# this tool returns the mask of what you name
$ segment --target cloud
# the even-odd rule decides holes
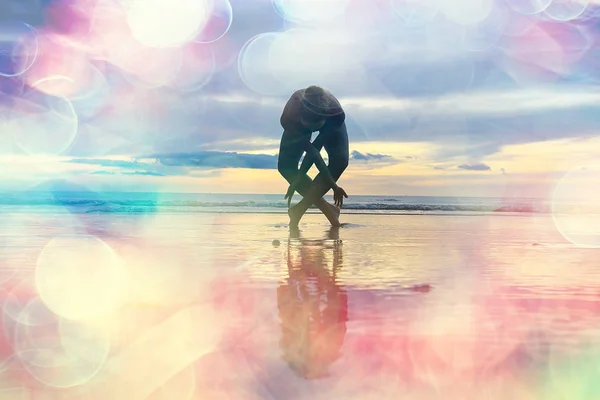
[[[125,175],[130,175],[149,176],[166,176],[165,174],[149,171],[135,171],[133,172],[123,172],[120,174]]]
[[[350,160],[355,161],[375,162],[382,161],[394,161],[393,157],[386,155],[379,154],[363,153],[353,150],[350,155]]]
[[[163,166],[274,169],[277,160],[268,154],[242,155],[244,151],[268,151],[270,145],[276,150],[282,131],[279,120],[282,109],[292,91],[307,82],[320,84],[332,90],[347,111],[347,124],[351,143],[375,141],[459,144],[454,146],[440,146],[455,154],[440,154],[438,158],[468,155],[471,162],[478,162],[507,145],[594,135],[600,130],[600,96],[591,84],[600,82],[600,70],[597,66],[598,50],[592,46],[595,35],[596,5],[590,5],[585,16],[574,22],[551,23],[533,16],[531,30],[523,34],[506,25],[504,34],[485,31],[494,28],[485,24],[469,26],[468,32],[485,48],[469,49],[464,26],[454,23],[440,10],[423,29],[414,29],[405,24],[388,2],[351,2],[353,9],[332,19],[326,24],[292,24],[284,20],[269,1],[231,0],[235,17],[227,35],[205,47],[213,51],[217,68],[201,91],[183,93],[160,83],[150,91],[135,76],[149,72],[137,54],[126,47],[118,55],[118,62],[93,60],[99,67],[102,84],[72,101],[79,114],[80,130],[67,155],[71,157],[122,155],[161,154]],[[7,18],[42,22],[44,0],[7,0],[0,5],[0,14]],[[59,63],[73,52],[81,56],[82,65],[97,54],[107,53],[104,48],[85,49],[65,45],[65,57],[57,53],[48,60],[40,59],[37,64],[58,67],[53,73],[70,73],[72,69]],[[257,35],[270,32],[277,48],[263,48],[251,58],[246,43]],[[131,165],[124,161],[111,161],[97,166],[146,170],[145,166]],[[196,157],[183,154],[210,150],[223,153]],[[53,1],[55,16],[60,14],[60,7],[70,2]],[[253,85],[249,82],[246,70],[255,72]],[[50,17],[41,33],[52,30]],[[117,65],[127,65],[128,69],[124,75]],[[156,166],[148,171],[166,174]],[[311,62],[295,62],[300,55]],[[271,55],[266,62],[258,53]],[[232,151],[240,151],[240,155],[224,154]],[[123,47],[129,42],[124,36]]]
[[[200,150],[205,151],[215,151],[238,152],[250,152],[257,153],[261,151],[273,150],[275,151],[279,148],[280,139],[263,139],[259,138],[255,139],[251,138],[241,138],[227,141],[216,141],[212,143],[206,143],[202,145]]]
[[[102,170],[98,170],[91,173],[93,175],[126,175],[147,176],[165,176],[167,175],[161,173],[149,171],[136,171],[138,170],[131,172],[120,172]]]
[[[490,171],[491,167],[487,165],[480,163],[478,164],[463,164],[458,166],[457,168],[465,170],[476,171]]]
[[[64,161],[70,163],[93,165],[129,170],[134,168],[135,172],[123,172],[126,174],[164,176],[168,174],[183,173],[188,174],[192,169],[213,168],[238,168],[261,169],[277,169],[277,155],[257,154],[251,154],[232,152],[204,151],[196,152],[141,155],[133,161],[99,158],[77,158]],[[109,174],[109,171],[97,171],[96,174]]]
[[[581,136],[595,131],[599,126],[596,116],[600,110],[600,96],[587,86],[579,84],[581,77],[544,84],[534,80],[529,84],[520,84],[519,78],[495,59],[497,52],[481,53],[481,60],[474,63],[472,53],[465,52],[458,46],[442,46],[444,37],[426,38],[402,30],[391,13],[391,19],[383,18],[377,26],[349,35],[342,44],[356,50],[360,71],[351,77],[352,85],[347,84],[349,78],[343,74],[344,86],[322,79],[320,83],[332,90],[340,99],[347,112],[347,124],[351,143],[377,140],[402,142],[423,141],[451,143],[466,134],[470,142],[463,150],[468,153],[470,147],[490,143],[481,152],[480,157],[496,153],[501,146],[556,138]],[[280,94],[260,95],[252,92],[240,77],[237,63],[233,63],[213,76],[201,95],[188,96],[157,88],[155,97],[148,101],[145,92],[132,100],[136,108],[136,118],[125,115],[101,114],[92,121],[102,130],[119,131],[123,136],[131,137],[133,132],[143,132],[117,148],[111,149],[109,154],[142,152],[175,153],[204,150],[225,151],[267,150],[256,143],[268,143],[275,148],[282,131],[279,121],[281,111],[292,90]],[[239,1],[233,3],[236,17],[225,42],[217,42],[215,50],[232,45],[237,50],[254,35],[270,31],[275,32],[287,27],[269,2]],[[260,24],[251,19],[257,12],[254,7],[262,8]],[[83,154],[84,149],[74,146],[71,155]]]
[[[591,88],[576,84],[558,83],[554,87],[506,88],[482,89],[424,97],[395,97],[388,93],[384,96],[339,97],[346,111],[346,123],[351,144],[374,141],[407,142],[427,142],[439,144],[463,143],[456,150],[458,154],[481,158],[498,152],[502,146],[565,138],[586,137],[595,134],[600,128],[600,122],[596,116],[600,113],[600,95]],[[243,141],[259,140],[273,144],[280,139],[282,131],[279,121],[281,110],[287,99],[272,97],[260,97],[247,95],[221,95],[211,98],[204,121],[206,133],[199,133],[198,137],[178,142],[181,148],[196,142],[205,145],[215,140],[205,137],[219,131],[218,140],[225,144],[220,150],[226,150],[227,141],[237,141],[235,149],[244,150]]]
[[[189,171],[183,168],[167,167],[157,164],[155,160],[148,162],[142,162],[138,160],[130,161],[116,159],[98,158],[77,158],[63,161],[63,162],[84,165],[92,165],[112,168],[109,170],[99,170],[91,173],[94,175],[128,175],[161,176],[167,176],[188,175]]]
[[[128,161],[111,159],[97,158],[77,158],[64,161],[65,162],[71,163],[102,166],[106,167],[127,168],[138,168],[142,165],[136,161]]]
[[[249,154],[233,152],[201,151],[200,152],[186,153],[160,154],[156,154],[145,156],[143,158],[155,158],[163,166],[205,167],[214,168],[239,168],[262,169],[277,169],[277,155],[255,154]]]
[[[570,85],[565,84],[552,87],[541,87],[516,89],[472,90],[465,92],[453,93],[423,97],[355,97],[341,98],[340,100],[346,108],[369,111],[403,111],[407,110],[420,111],[428,108],[436,116],[454,115],[459,109],[463,115],[482,115],[486,116],[499,115],[518,115],[542,110],[547,111],[574,108],[585,106],[596,105],[600,100],[600,94],[590,88],[583,85]]]
[[[277,169],[277,163],[278,155],[240,153],[236,152],[204,151],[196,151],[198,152],[156,154],[142,155],[137,159],[133,161],[117,160],[113,159],[79,158],[68,160],[66,162],[101,166],[127,170],[135,170],[135,172],[125,171],[120,174],[133,175],[161,176],[174,175],[176,171],[181,174],[190,175],[196,169],[208,169],[239,168],[268,170],[269,169]],[[400,161],[388,155],[382,154],[362,153],[355,150],[349,155],[352,162],[371,164],[396,163]],[[118,172],[101,170],[93,173],[106,175]],[[325,154],[324,161],[329,160]]]

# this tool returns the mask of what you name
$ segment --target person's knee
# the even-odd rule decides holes
[[[297,175],[297,171],[289,168],[284,165],[278,164],[278,171],[288,182],[292,182],[296,177]]]
[[[340,167],[343,173],[345,171],[349,164],[349,159],[350,158],[346,157],[340,162]]]
[[[347,157],[343,157],[345,158],[340,158],[335,160],[335,164],[334,162],[331,169],[332,176],[337,180],[342,174],[345,171],[349,164],[349,161]]]
[[[280,174],[284,177],[286,176],[287,172],[288,169],[289,171],[289,167],[285,164],[287,163],[282,162],[282,160],[283,159],[279,158],[277,164],[277,169]]]

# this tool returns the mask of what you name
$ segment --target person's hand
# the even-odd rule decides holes
[[[347,193],[344,190],[344,189],[336,185],[333,189],[334,195],[334,203],[336,207],[342,208],[343,204],[343,199],[348,197]]]
[[[295,182],[291,184],[290,185],[284,197],[284,199],[287,199],[288,201],[288,208],[290,207],[292,198],[295,192],[296,182]]]

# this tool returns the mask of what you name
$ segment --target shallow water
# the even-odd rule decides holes
[[[17,398],[164,399],[343,399],[347,398],[472,399],[573,399],[598,397],[600,387],[594,382],[600,362],[597,351],[600,335],[600,274],[596,249],[580,249],[563,239],[548,216],[508,216],[344,215],[345,226],[331,231],[321,215],[306,215],[298,236],[289,234],[284,215],[246,214],[147,214],[141,215],[37,214],[30,212],[3,214],[1,232],[3,330],[0,351],[3,371],[0,387]]]

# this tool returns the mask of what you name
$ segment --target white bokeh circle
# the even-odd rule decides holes
[[[557,229],[565,239],[579,247],[594,248],[600,248],[600,187],[596,183],[600,173],[600,164],[590,164],[576,167],[567,172],[559,181],[553,190],[551,204],[552,217]]]
[[[168,0],[128,0],[127,5],[127,22],[134,38],[144,45],[150,47],[160,47],[179,46],[193,39],[203,27],[209,17],[209,7],[208,0],[179,0],[175,2]]]
[[[0,21],[0,76],[9,77],[20,76],[27,72],[34,64],[39,54],[39,42],[38,35],[34,28],[28,24],[19,21],[9,20],[4,21]]]
[[[108,357],[110,346],[110,337],[107,331],[61,318],[48,309],[38,296],[31,300],[22,310],[17,320],[22,322],[17,324],[15,328],[14,344],[15,354],[29,373],[39,381],[50,387],[64,388],[82,385],[89,382],[98,372]]]
[[[546,9],[550,5],[553,0],[503,0],[510,8],[519,13],[527,15],[531,15],[540,13]]]
[[[272,0],[273,6],[278,14],[285,20],[295,23],[315,23],[328,21],[343,15],[351,0]]]
[[[276,79],[271,66],[270,57],[271,48],[281,33],[277,32],[268,32],[254,36],[246,42],[239,53],[237,66],[240,78],[249,89],[254,92],[263,95],[276,95],[286,93],[288,90],[280,81]]]
[[[50,95],[36,89],[35,84],[33,87],[15,100],[14,104],[7,116],[4,128],[14,139],[17,145],[26,153],[32,155],[59,155],[69,148],[75,139],[78,130],[79,120],[72,103],[66,97]],[[49,78],[39,81],[40,86],[49,82]],[[63,77],[61,81],[68,79]]]
[[[560,22],[566,22],[580,17],[586,10],[591,0],[553,0],[551,4],[545,9],[545,14],[554,20]]]
[[[88,235],[66,235],[56,237],[49,242],[41,252],[38,258],[35,274],[36,287],[41,298],[50,310],[65,318],[77,320],[93,319],[116,311],[121,305],[124,297],[125,275],[121,261],[112,249],[101,239]]]

